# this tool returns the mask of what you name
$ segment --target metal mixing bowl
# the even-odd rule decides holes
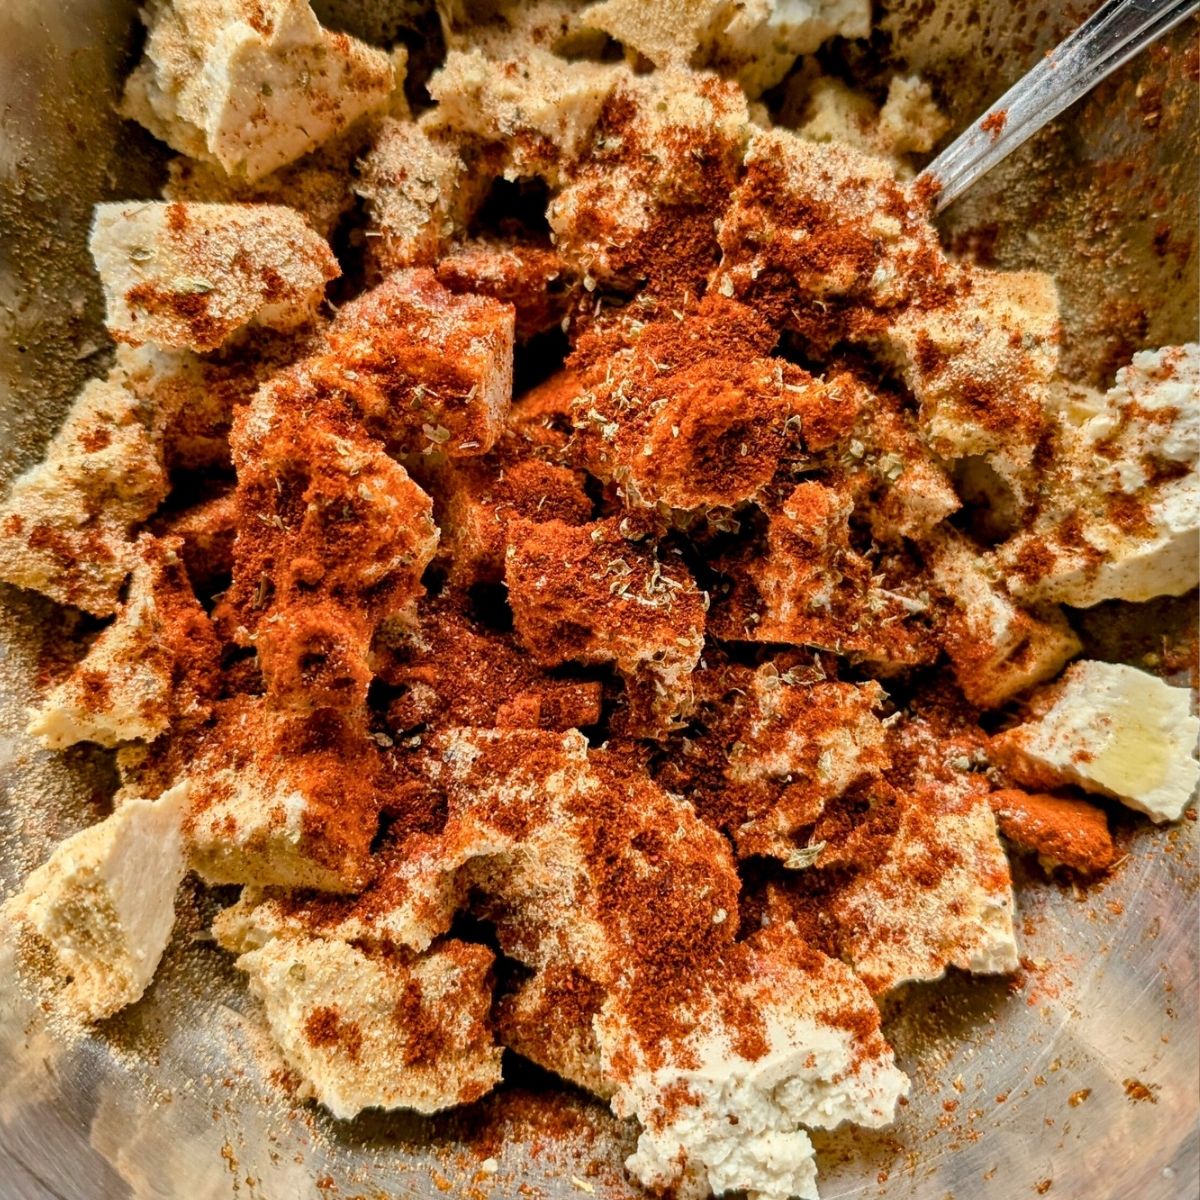
[[[888,1028],[915,1089],[894,1130],[820,1136],[823,1195],[998,1199],[1029,1196],[1163,1200],[1195,1195],[1199,1160],[1195,823],[1161,831],[1113,814],[1130,858],[1112,878],[1084,892],[1017,870],[1026,966],[1015,980],[964,980],[907,990],[888,1004]],[[342,1125],[307,1107],[293,1108],[269,1081],[270,1061],[244,989],[204,932],[214,901],[197,893],[187,903],[158,980],[143,1002],[90,1037],[59,1030],[0,960],[0,1198],[252,1197],[264,1200],[353,1195],[506,1197],[636,1196],[619,1169],[631,1132],[591,1101],[527,1072],[494,1099],[444,1120],[370,1116]],[[104,368],[107,345],[85,242],[92,204],[100,199],[154,195],[162,150],[110,111],[138,39],[133,0],[2,0],[0,17],[0,486],[36,457],[80,381]],[[1080,104],[947,215],[946,238],[1009,266],[1046,266],[1058,275],[1064,299],[1068,370],[1100,383],[1135,349],[1196,337],[1196,24],[1191,21]],[[114,782],[108,756],[82,749],[63,756],[41,752],[20,732],[46,648],[74,628],[72,618],[11,589],[0,594],[0,895],[9,893],[60,837],[100,817]],[[965,3],[961,0],[899,0],[884,6],[891,42],[842,57],[842,69],[860,81],[909,65],[931,76],[958,124],[971,118],[1095,4]],[[1132,611],[1116,605],[1076,616],[1092,653],[1138,661],[1180,636],[1194,616],[1194,597]],[[319,3],[323,18],[353,31],[419,4]]]

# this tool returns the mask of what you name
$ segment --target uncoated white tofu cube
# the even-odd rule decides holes
[[[1190,689],[1172,687],[1156,677],[1127,665],[1085,661],[1072,665],[1061,680],[1043,693],[1041,716],[1006,732],[994,739],[994,754],[1016,779],[1034,786],[1077,785],[1085,790],[1115,798],[1159,822],[1178,819],[1194,795],[1200,775],[1196,752],[1200,721],[1191,712]]]
[[[67,1008],[88,1021],[100,1020],[137,1001],[147,988],[170,938],[175,919],[174,898],[186,868],[181,832],[188,787],[180,784],[155,800],[131,799],[103,821],[66,839],[0,912],[49,947],[56,959],[56,973],[68,981],[59,997]]]

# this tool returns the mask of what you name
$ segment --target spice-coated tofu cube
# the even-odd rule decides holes
[[[552,666],[572,661],[587,664],[611,662],[632,688],[651,690],[640,718],[649,728],[675,723],[690,691],[690,675],[702,652],[707,601],[682,563],[663,562],[651,548],[625,540],[613,520],[571,527],[558,520],[540,524],[518,519],[511,527],[505,574],[516,634],[540,665]]]
[[[273,712],[260,697],[242,697],[220,703],[214,724],[185,770],[185,777],[191,786],[191,806],[185,829],[192,866],[206,881],[349,892],[361,889],[371,876],[371,845],[377,830],[379,801],[374,788],[377,750],[372,740],[352,722],[329,710],[309,716]]]
[[[179,539],[157,539],[144,534],[138,543],[127,596],[112,623],[103,630],[73,672],[51,692],[34,713],[28,731],[52,748],[62,748],[86,740],[112,747],[122,741],[155,739],[177,718],[200,715],[213,693],[220,647],[207,616],[196,599],[182,562]]]
[[[453,458],[487,453],[500,435],[511,398],[514,337],[513,306],[473,295],[454,295],[442,286],[430,270],[415,269],[394,273],[386,281],[343,307],[328,332],[329,353],[320,360],[321,370],[352,396],[370,432],[380,437],[393,452],[439,453]]]
[[[583,489],[580,473],[536,458],[494,461],[490,459],[457,461],[440,473],[438,492],[441,499],[437,516],[442,533],[442,549],[450,558],[450,579],[461,583],[498,582],[503,578],[507,530],[512,520],[523,517],[533,521],[561,520],[569,524],[581,524],[592,516],[592,502]]]
[[[998,706],[1025,689],[1055,676],[1082,647],[1062,612],[1051,605],[1033,613],[1020,608],[988,574],[985,564],[962,538],[944,532],[931,539],[928,561],[935,586],[951,599],[954,607],[943,628],[943,641],[960,687],[971,702],[985,708]]]
[[[0,579],[40,592],[61,603],[73,604],[95,615],[108,615],[116,609],[121,587],[133,563],[132,527],[149,517],[167,493],[167,480],[152,414],[117,376],[91,381],[83,388],[48,447],[45,460],[21,475],[0,507]]]
[[[295,210],[280,206],[145,202],[98,204],[89,245],[105,292],[107,329],[119,341],[205,351],[215,349],[240,330],[253,324],[286,331],[310,321],[323,297],[326,283],[341,273],[328,245]]]

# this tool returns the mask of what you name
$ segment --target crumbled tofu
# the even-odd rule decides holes
[[[481,1098],[501,1080],[501,1048],[494,1043],[488,1022],[493,954],[485,947],[452,940],[441,942],[419,956],[387,954],[332,939],[299,935],[273,938],[260,947],[243,953],[235,964],[248,975],[250,989],[263,1003],[268,1027],[288,1066],[302,1078],[301,1095],[313,1096],[336,1117],[348,1120],[367,1108],[406,1109],[427,1114]]]
[[[662,562],[653,551],[623,538],[614,519],[571,527],[557,520],[539,524],[523,519],[511,522],[505,574],[517,637],[541,666],[554,666],[573,661],[588,664],[612,662],[631,687],[645,689],[650,694],[630,699],[641,710],[636,719],[652,727],[676,723],[688,697],[691,673],[703,649],[706,600],[683,565]]]
[[[575,159],[588,147],[602,108],[617,82],[627,74],[620,65],[566,60],[533,45],[518,58],[495,63],[477,48],[469,51],[450,50],[443,65],[428,82],[428,90],[438,105],[422,121],[428,129],[446,129],[504,146],[510,162],[504,167],[507,176],[542,175],[553,184],[559,184]]]
[[[909,154],[928,152],[951,125],[935,104],[929,85],[915,76],[894,76],[889,83],[888,95],[882,109],[877,108],[868,95],[852,89],[837,78],[823,75],[810,80],[803,72],[790,79],[781,114],[781,124],[795,127],[802,137],[821,143],[835,142],[856,147],[864,153],[887,159],[900,178],[911,178],[915,169]]]
[[[951,966],[982,975],[1015,971],[1019,961],[1014,924],[1015,906],[1008,863],[985,788],[960,788],[932,787],[918,794],[895,796],[895,829],[886,853],[877,864],[856,874],[827,902],[831,920],[839,930],[837,938],[840,955],[877,995],[905,982],[937,979]],[[824,852],[820,864],[834,865],[836,847]]]
[[[380,276],[405,267],[432,265],[448,246],[452,237],[465,229],[467,201],[471,198],[467,166],[454,142],[443,136],[434,136],[411,121],[389,118],[381,121],[362,161],[355,190],[367,203],[366,254]]]
[[[1190,689],[1170,686],[1154,676],[1127,665],[1087,660],[1072,665],[1061,679],[1033,699],[1034,718],[993,738],[993,755],[1016,780],[1037,787],[1074,785],[1093,793],[1110,796],[1160,822],[1177,820],[1195,796],[1200,774],[1196,753],[1200,722],[1192,713]]]
[[[106,294],[106,326],[115,339],[137,345],[150,341],[162,347],[213,350],[246,326],[257,325],[285,331],[312,321],[327,283],[341,273],[328,245],[295,210],[276,205],[139,202],[98,204],[89,245]]]
[[[576,280],[562,256],[544,244],[512,244],[500,239],[476,238],[464,241],[441,258],[436,267],[438,281],[455,293],[486,296],[514,305],[516,338],[521,342],[559,327],[578,291]]]
[[[1049,871],[1062,865],[1081,875],[1094,875],[1106,871],[1115,860],[1116,854],[1104,810],[1096,805],[1077,798],[1047,794],[1034,794],[1011,787],[994,791],[989,798],[1002,836],[1018,847],[1037,852],[1041,864]]]
[[[712,286],[757,308],[823,349],[841,337],[868,338],[876,327],[886,332],[892,323],[875,320],[861,328],[848,318],[862,308],[884,312],[910,305],[917,311],[939,286],[937,276],[947,263],[932,228],[917,217],[907,189],[895,179],[889,163],[842,144],[819,145],[785,129],[755,131],[745,155],[745,167],[721,226],[720,243],[724,254]]]
[[[951,126],[950,120],[937,106],[928,83],[915,76],[897,76],[890,80],[886,99],[879,115],[878,133],[892,155],[911,153],[928,153]]]
[[[605,35],[598,30],[586,27],[580,19],[585,0],[439,0],[437,6],[447,47],[455,49],[479,47],[491,58],[498,61],[523,55],[531,45],[539,46],[565,58],[599,57],[605,47]]]
[[[217,703],[214,726],[183,770],[190,787],[191,805],[185,829],[191,865],[208,882],[311,888],[335,893],[362,889],[371,875],[371,847],[380,797],[374,791],[376,750],[366,733],[332,711],[306,716],[270,711],[261,697],[241,697]]]
[[[1060,441],[1047,473],[1048,479],[1037,520],[996,550],[996,559],[1016,594],[1086,607],[1111,599],[1142,601],[1161,595],[1181,595],[1195,586],[1200,569],[1200,346],[1192,344],[1136,354],[1104,397],[1061,410]]]
[[[611,1099],[613,1086],[601,1068],[599,1043],[594,1025],[603,997],[603,990],[585,975],[566,964],[552,963],[542,968],[510,994],[501,999],[497,1013],[498,1032],[503,1044],[546,1069],[603,1099]]]
[[[880,347],[896,363],[919,402],[921,426],[932,449],[943,458],[954,460],[983,455],[1022,502],[1028,497],[1033,453],[1045,429],[1051,384],[1057,367],[1061,332],[1056,284],[1043,272],[994,272],[972,269],[947,305],[927,311],[913,305],[881,332]]]
[[[107,379],[86,383],[48,447],[45,460],[18,478],[0,508],[0,578],[100,616],[114,613],[122,586],[133,563],[132,528],[152,514],[168,491],[153,414],[122,382],[119,372]]]
[[[909,1083],[879,1031],[879,1015],[866,990],[845,965],[809,948],[780,924],[748,939],[749,978],[696,997],[691,1031],[679,1053],[660,1066],[647,1063],[615,1014],[607,1010],[597,1021],[603,1066],[622,1080],[611,1102],[617,1115],[637,1117],[642,1127],[636,1151],[625,1163],[641,1184],[690,1196],[744,1192],[761,1200],[816,1199],[815,1153],[805,1128],[830,1129],[848,1121],[873,1129],[890,1123]],[[743,1006],[762,1014],[766,1041],[748,1054],[738,1042],[736,1023],[724,1013],[741,1011]]]
[[[768,353],[777,336],[771,328],[739,304],[709,297],[693,312],[641,325],[625,350],[609,359],[605,373],[577,397],[572,408],[576,456],[601,480],[614,483],[626,507],[648,509],[683,517],[705,514],[713,509],[735,507],[757,498],[768,487],[788,449],[797,450],[804,412],[819,406],[825,388],[800,368]]]
[[[237,530],[237,512],[233,488],[218,490],[212,497],[174,514],[159,526],[162,537],[179,539],[181,557],[188,576],[197,592],[212,594],[229,578],[233,569],[233,548]]]
[[[854,497],[844,482],[837,487],[806,479],[770,508],[762,550],[752,545],[734,552],[720,567],[734,582],[711,616],[710,627],[715,636],[727,639],[829,647],[864,661],[891,666],[931,661],[936,653],[923,623],[928,603],[921,598],[923,579],[910,575],[893,587],[887,571],[852,547],[850,519],[854,509]]]
[[[735,86],[713,76],[675,70],[622,78],[608,99],[589,156],[552,200],[546,212],[555,245],[590,290],[600,285],[625,290],[645,283],[654,290],[698,294],[711,271],[717,250],[715,224],[729,199],[751,126],[744,94]],[[672,248],[669,278],[656,279],[664,245]]]
[[[515,321],[513,306],[484,297],[455,295],[443,287],[429,269],[397,271],[381,284],[342,307],[328,333],[329,352],[314,367],[352,397],[368,431],[383,440],[392,451],[467,457],[487,453],[500,435],[511,398]]]
[[[684,0],[668,5],[645,4],[635,0],[602,0],[584,10],[581,19],[587,24],[601,30],[651,61],[657,67],[688,66],[699,48],[711,37],[716,27],[728,21],[730,5],[724,0]]]
[[[196,599],[181,561],[179,540],[158,540],[144,534],[138,543],[127,596],[110,626],[104,629],[66,681],[54,687],[34,713],[27,731],[48,747],[61,748],[86,740],[112,747],[121,741],[152,740],[165,731],[172,721],[201,714],[215,683],[208,665],[218,660],[221,651],[206,614]],[[183,663],[199,664],[199,670],[182,670]]]
[[[58,997],[66,1008],[88,1021],[102,1020],[142,998],[173,932],[175,895],[186,868],[180,832],[188,794],[186,785],[174,788],[156,800],[130,799],[103,821],[64,840],[46,863],[31,874],[20,891],[6,902],[0,913],[50,948],[55,960],[55,971],[65,985]]]
[[[852,39],[868,37],[871,30],[871,5],[869,0],[748,0],[734,8],[735,15],[717,36],[707,55],[708,60],[725,73],[732,71],[749,96],[757,96],[782,80],[792,68],[798,56],[814,52],[825,42],[836,36]]]
[[[234,549],[233,581],[216,611],[235,641],[256,648],[272,703],[301,712],[327,707],[353,711],[363,706],[371,677],[370,648],[375,632],[385,618],[403,619],[422,592],[421,576],[439,541],[429,497],[382,447],[340,411],[313,379],[313,359],[273,378],[238,416],[231,443],[238,477],[236,496],[240,525]]]
[[[960,687],[971,702],[987,709],[1001,705],[1023,690],[1052,678],[1083,648],[1060,609],[1045,607],[1035,613],[1027,612],[1014,603],[989,573],[989,563],[963,538],[945,529],[928,538],[928,558],[933,582],[953,603],[954,611],[945,623],[944,642]]]
[[[143,14],[148,28],[144,58],[128,79],[121,110],[182,153],[219,164],[226,173],[255,181],[290,163],[347,128],[358,117],[386,106],[397,83],[394,58],[353,38],[321,28],[308,0],[152,0]]]
[[[503,578],[508,527],[515,518],[543,522],[557,519],[569,524],[582,524],[591,519],[593,504],[583,488],[582,473],[532,457],[498,466],[486,460],[466,459],[451,463],[439,476],[437,490],[440,500],[437,518],[442,534],[441,550],[450,557],[449,580],[456,583],[500,582]]]
[[[878,775],[889,763],[884,746],[885,730],[875,712],[885,697],[882,688],[873,681],[864,684],[820,682],[794,687],[771,663],[754,671],[748,720],[730,754],[725,776],[733,785],[784,784],[786,788],[764,814],[754,816],[735,831],[740,855],[765,854],[788,860],[797,850],[792,834],[820,816],[827,802],[845,793],[851,786]]]
[[[712,65],[735,77],[749,96],[755,97],[784,78],[798,56],[815,51],[823,42],[836,35],[852,38],[867,36],[870,30],[870,5],[868,0],[751,0],[735,5],[726,0],[686,0],[668,5],[649,4],[634,0],[604,0],[585,9],[580,18],[584,24],[600,29],[660,67],[685,66],[698,62]]]

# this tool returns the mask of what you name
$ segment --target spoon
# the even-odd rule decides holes
[[[936,193],[935,212],[941,212],[975,182],[1081,96],[1200,7],[1200,0],[1107,0],[1083,24],[1041,60],[922,170],[917,180]]]

